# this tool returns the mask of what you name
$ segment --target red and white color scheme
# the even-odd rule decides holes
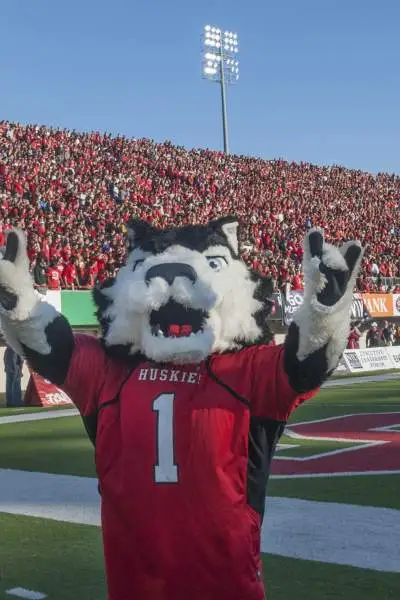
[[[290,456],[290,445],[287,455],[285,450],[277,454],[272,465],[272,474],[278,478],[322,477],[329,476],[352,475],[392,474],[400,473],[400,412],[382,412],[374,413],[351,414],[291,425],[285,433],[293,440],[293,445],[298,440],[318,440],[332,442],[332,449],[321,452],[316,448],[315,453],[304,456]]]
[[[39,406],[48,407],[64,405],[73,405],[72,401],[66,393],[55,385],[30,369],[31,376],[29,380],[24,399],[24,404],[28,406]]]

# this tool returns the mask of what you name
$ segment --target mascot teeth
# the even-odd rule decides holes
[[[150,316],[150,326],[152,334],[156,336],[171,337],[188,337],[192,334],[195,334],[203,330],[205,320],[208,316],[206,312],[201,310],[186,307],[174,300],[170,300],[159,309],[151,311]]]

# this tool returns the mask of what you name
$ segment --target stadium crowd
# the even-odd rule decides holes
[[[201,223],[228,213],[236,213],[243,222],[242,246],[246,263],[273,277],[277,289],[289,283],[293,289],[302,289],[301,264],[302,253],[301,244],[307,229],[316,225],[324,227],[328,241],[337,243],[356,237],[367,247],[358,286],[360,291],[400,291],[400,252],[400,177],[386,174],[373,175],[340,167],[325,167],[302,163],[289,163],[282,160],[270,161],[203,150],[188,151],[169,142],[160,144],[148,139],[129,139],[96,132],[86,134],[34,125],[28,126],[2,121],[0,125],[0,247],[4,245],[7,232],[12,226],[22,227],[27,232],[29,257],[36,284],[40,288],[59,289],[91,288],[97,278],[101,281],[115,274],[125,256],[125,222],[132,217],[140,217],[160,226],[188,223]]]

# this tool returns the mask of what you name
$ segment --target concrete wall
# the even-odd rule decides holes
[[[0,347],[0,393],[4,393],[6,384],[5,378],[4,365],[4,355],[5,347]],[[22,389],[25,390],[27,386],[29,379],[29,373],[27,368],[26,363],[24,363],[23,370]],[[283,334],[277,334],[275,337],[277,344],[281,344],[286,336]],[[365,333],[361,339],[360,347],[365,348]]]

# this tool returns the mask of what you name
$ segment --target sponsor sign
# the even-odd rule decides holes
[[[283,323],[288,326],[292,322],[294,314],[303,303],[303,293],[302,289],[297,291],[293,291],[287,292],[284,296],[282,293],[281,298],[283,311]]]
[[[390,346],[392,347],[387,347],[388,352],[394,364],[394,367],[400,369],[400,346]]]
[[[392,295],[393,303],[393,316],[400,316],[400,294],[394,294]]]
[[[345,350],[343,356],[350,372],[356,372],[382,370],[395,368],[396,365],[389,351],[392,348],[386,347],[378,347],[376,348],[372,348],[352,350]]]
[[[337,368],[335,369],[335,373],[346,373],[350,370],[349,369],[344,359],[344,357],[342,357],[339,361]]]
[[[30,371],[31,376],[25,393],[24,404],[31,406],[44,406],[46,407],[66,405],[73,405],[72,401],[67,394],[49,381],[32,371]]]
[[[393,316],[393,294],[381,294],[363,293],[362,296],[371,317],[376,318],[384,318]]]
[[[281,294],[281,300],[283,324],[288,326],[292,322],[294,314],[303,302],[303,290],[291,291],[285,294]],[[363,300],[365,294],[354,293],[351,309],[351,318],[354,320],[360,320],[369,317],[369,312]]]
[[[361,320],[369,317],[368,311],[365,304],[363,300],[363,295],[359,293],[353,293],[353,299],[351,309],[351,316],[352,320]]]

